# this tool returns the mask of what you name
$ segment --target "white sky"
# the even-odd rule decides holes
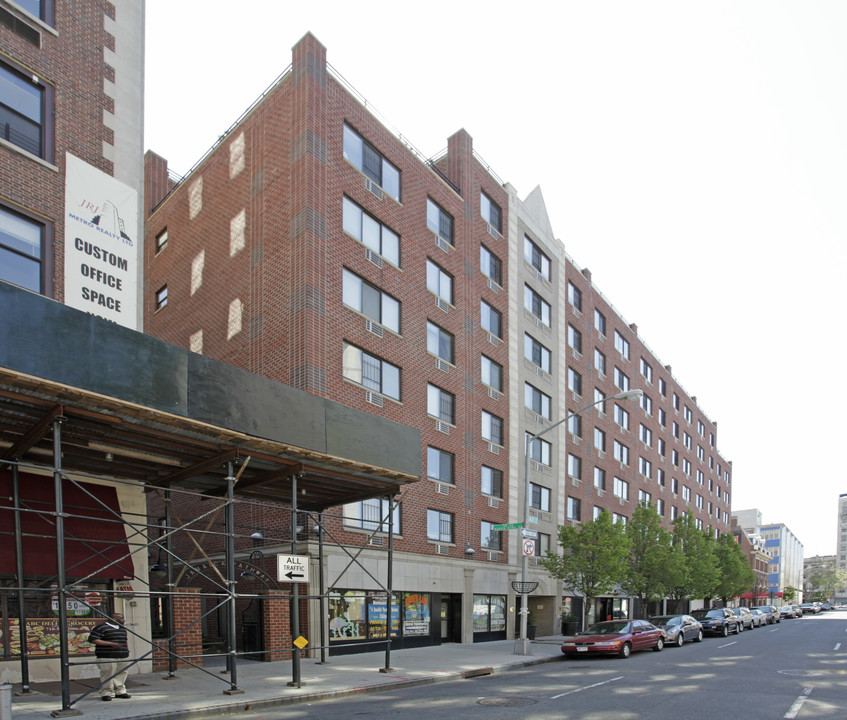
[[[847,4],[840,0],[570,0],[510,3],[430,0],[426,3],[250,0],[236,4],[214,0],[147,0],[146,147],[169,159],[171,169],[184,174],[290,63],[292,46],[309,30],[327,47],[328,61],[399,131],[428,157],[441,151],[452,133],[463,127],[473,136],[475,150],[524,197],[540,184],[555,232],[579,266],[591,268],[593,279],[704,410],[718,425],[718,450],[733,463],[733,509],[760,508],[765,523],[784,522],[805,546],[805,556],[835,553],[838,494],[847,493],[844,466],[835,452],[847,438],[840,389],[828,387],[847,360],[841,287],[847,282],[847,81]]]

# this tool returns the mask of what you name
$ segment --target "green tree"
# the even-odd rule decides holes
[[[790,604],[794,603],[797,597],[798,593],[798,589],[791,586],[786,586],[783,591],[783,597],[786,603]]]
[[[587,625],[590,608],[595,598],[612,592],[625,576],[627,559],[629,555],[629,544],[622,524],[613,523],[611,515],[605,509],[595,520],[583,523],[580,527],[558,526],[558,543],[561,549],[561,554],[548,553],[548,557],[539,561],[552,576],[563,581],[565,587],[584,596],[583,627]]]
[[[725,607],[728,603],[729,598],[741,595],[755,582],[755,576],[748,558],[744,554],[739,544],[731,534],[722,534],[714,544],[714,556],[716,561],[717,577],[710,596],[721,598]]]
[[[805,601],[823,601],[831,598],[847,584],[847,573],[843,569],[830,566],[815,567],[807,573],[804,579]]]
[[[632,517],[625,527],[625,533],[629,541],[629,554],[626,573],[621,583],[624,592],[638,599],[642,616],[650,602],[661,600],[668,592],[670,578],[668,570],[672,562],[672,536],[662,525],[661,518],[649,503],[641,503],[634,511]]]
[[[704,598],[711,597],[717,582],[718,573],[714,550],[715,540],[704,531],[697,528],[693,517],[689,512],[676,518],[673,523],[673,536],[674,558],[676,568],[668,595],[670,598],[680,601],[699,597]]]

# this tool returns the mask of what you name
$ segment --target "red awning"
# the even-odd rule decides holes
[[[92,579],[125,579],[134,577],[134,564],[131,558],[115,487],[79,482],[80,487],[63,478],[64,542],[66,578],[81,578],[93,575]],[[51,577],[57,574],[54,482],[52,477],[19,473],[19,488],[22,509],[21,518],[24,577]],[[0,554],[0,575],[16,575],[14,544],[15,522],[11,471],[0,471],[0,542],[6,550]]]

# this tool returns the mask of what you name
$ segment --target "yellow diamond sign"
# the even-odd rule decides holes
[[[308,640],[301,636],[293,641],[293,644],[302,650],[304,648],[308,645]]]

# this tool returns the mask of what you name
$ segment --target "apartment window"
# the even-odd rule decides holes
[[[582,353],[582,333],[572,325],[568,325],[567,335],[568,345],[574,350],[579,353]]]
[[[612,520],[614,524],[619,524],[626,525],[628,519],[627,516],[617,513],[612,513]]]
[[[629,483],[621,478],[615,477],[613,487],[613,495],[624,500],[629,500]]]
[[[652,415],[652,399],[646,394],[641,395],[641,404],[642,408],[648,415]]]
[[[391,515],[394,534],[401,534],[401,507],[399,503],[391,511],[392,501],[385,499],[372,499],[354,503],[344,506],[344,515],[343,524],[348,527],[366,530],[376,530],[387,533],[389,529],[388,520]]]
[[[546,487],[533,483],[530,483],[530,507],[541,511],[548,512],[550,511],[550,489]]]
[[[602,513],[604,509],[603,508],[598,506],[594,506],[593,509],[593,520],[597,520]]]
[[[47,142],[47,130],[46,123],[52,115],[52,89],[34,80],[32,75],[17,72],[5,64],[0,64],[0,136],[9,143],[37,157],[48,159],[46,150]]]
[[[641,474],[647,478],[651,478],[652,472],[652,463],[643,457],[639,457],[639,470]]]
[[[651,365],[643,358],[641,358],[640,365],[641,372],[643,376],[648,382],[652,383],[652,377],[653,377]]]
[[[53,18],[52,17],[54,11],[53,4],[53,0],[14,0],[18,5],[34,16],[52,25]]]
[[[501,208],[487,196],[484,192],[480,192],[480,210],[482,218],[499,233],[502,233],[502,215]]]
[[[345,196],[343,202],[343,227],[344,231],[374,252],[383,257],[395,266],[400,267],[400,249],[399,235],[384,225],[367,213],[358,205]]]
[[[535,548],[534,555],[537,556],[546,558],[550,548],[551,536],[548,534],[539,532],[538,537],[535,543]]]
[[[427,449],[427,477],[438,482],[450,484],[455,484],[454,475],[454,469],[455,459],[454,455],[443,450],[429,446]]]
[[[657,481],[660,486],[664,487],[666,483],[666,478],[664,469],[657,469]]]
[[[667,393],[667,385],[666,381],[662,378],[660,378],[658,383],[660,395],[662,395],[662,397],[666,397]]]
[[[639,435],[642,442],[647,446],[651,446],[652,442],[652,431],[648,427],[643,424],[640,424],[640,431]]]
[[[697,448],[697,457],[703,462],[705,458],[705,454],[704,450],[702,446],[698,445]]]
[[[696,497],[695,503],[697,508],[699,509],[703,509],[704,504],[704,500],[702,496],[698,494]]]
[[[683,471],[685,475],[690,476],[691,472],[691,464],[689,459],[683,458],[682,465]]]
[[[605,315],[601,312],[595,308],[594,313],[594,324],[595,328],[600,335],[605,336],[606,332],[606,319]]]
[[[617,367],[615,367],[614,376],[614,381],[616,386],[622,391],[629,391],[629,380],[628,376],[624,373]]]
[[[573,454],[569,453],[568,456],[568,475],[572,478],[577,479],[581,479],[581,458]]]
[[[0,207],[0,279],[41,294],[44,290],[43,277],[43,258],[46,230],[44,225],[36,222]]]
[[[168,305],[168,288],[166,284],[156,291],[155,296],[155,306],[156,312]]]
[[[629,465],[629,448],[625,445],[616,440],[615,439],[613,446],[613,458],[624,465]]]
[[[630,349],[629,342],[616,330],[614,334],[614,345],[623,358],[630,359]]]
[[[692,439],[690,435],[686,432],[684,432],[683,435],[683,443],[685,447],[689,450],[693,449],[692,448]]]
[[[531,459],[547,466],[551,466],[551,443],[541,438],[534,438],[529,444],[529,455]],[[527,440],[531,433],[527,433]]]
[[[355,131],[345,123],[343,133],[343,150],[344,158],[352,164],[382,188],[383,191],[396,200],[400,200],[400,171]]]
[[[599,452],[605,452],[606,448],[606,435],[605,431],[595,427],[594,430],[594,445],[595,449]]]
[[[594,355],[594,364],[595,368],[600,374],[605,375],[606,371],[606,355],[599,350],[595,348]]]
[[[605,471],[601,468],[594,466],[594,488],[601,490],[606,490],[606,475]]]
[[[534,316],[545,325],[549,327],[551,323],[550,316],[551,306],[529,286],[525,284],[524,300],[525,298],[525,308]]]
[[[570,416],[567,423],[568,429],[571,435],[580,438],[582,437],[582,419],[580,415],[576,414]]]
[[[581,311],[582,309],[582,293],[576,286],[569,282],[568,285],[568,301],[576,310]]]
[[[483,354],[481,359],[481,379],[484,384],[500,392],[503,391],[503,367]]]
[[[601,417],[604,415],[604,403],[606,396],[602,391],[595,387],[594,392],[594,401],[598,412]]]
[[[485,330],[498,338],[502,339],[502,314],[482,299],[480,303],[481,327]]]
[[[679,463],[679,454],[677,450],[673,450],[671,456],[672,464],[674,467],[678,467]]]
[[[666,427],[666,411],[660,408],[658,411],[658,421],[660,425],[664,428]]]
[[[684,406],[684,410],[683,412],[685,420],[690,424],[692,423],[693,418],[691,409],[686,405]]]
[[[550,409],[551,397],[542,392],[529,383],[525,383],[525,406],[529,409],[547,419],[550,419]]]
[[[698,421],[697,426],[698,424],[698,432],[701,438],[705,438],[705,426],[703,422],[702,421]]]
[[[664,499],[657,498],[656,507],[657,514],[664,517],[665,511],[665,503]]]
[[[675,420],[672,424],[672,435],[676,438],[678,439],[680,435],[679,434],[679,426],[678,424]]]
[[[480,530],[481,528],[480,543],[481,548],[488,550],[493,550],[497,551],[501,549],[501,532],[494,529],[494,523],[485,521],[481,521]]]
[[[581,517],[581,502],[579,498],[567,497],[567,518],[576,521],[580,521]]]
[[[524,351],[525,358],[539,367],[546,372],[550,373],[551,351],[528,334],[525,334]]]
[[[549,281],[551,278],[551,264],[549,259],[527,235],[524,239],[524,256],[526,261],[530,263],[535,270],[545,279]]]
[[[452,364],[454,361],[454,336],[434,323],[427,321],[427,348],[428,352]]]
[[[503,475],[502,471],[482,465],[481,470],[481,493],[497,498],[503,498]]]
[[[427,389],[427,410],[428,414],[450,424],[454,424],[454,412],[455,400],[454,395],[432,384],[428,384]]]
[[[454,245],[453,226],[453,217],[432,200],[427,197],[427,226],[433,232],[451,245]]]
[[[481,432],[483,439],[496,445],[504,446],[503,419],[483,410],[481,413]]]
[[[166,228],[156,235],[155,240],[155,252],[158,253],[162,251],[167,245],[168,239],[168,232],[167,228]]]
[[[674,506],[671,506],[670,513],[670,517],[671,521],[675,520],[678,516],[678,508]]]
[[[343,355],[343,378],[396,400],[400,401],[400,368],[386,361],[380,359],[355,346],[344,342]]]
[[[373,285],[348,270],[343,269],[343,302],[347,306],[396,333],[400,333],[400,302],[383,292]]]
[[[616,404],[614,407],[614,415],[615,421],[622,429],[627,430],[629,429],[629,412],[621,406]]]
[[[689,488],[687,486],[683,486],[682,489],[682,498],[686,501],[690,501],[691,492]]]
[[[639,504],[651,504],[651,494],[644,490],[639,490],[638,495],[639,500]]]
[[[427,509],[427,538],[432,541],[449,543],[453,543],[453,515],[442,511]]]
[[[666,444],[664,439],[659,438],[657,442],[657,448],[659,456],[666,457]]]
[[[486,247],[481,245],[480,248],[480,268],[482,273],[498,285],[502,287],[502,262],[498,257],[489,251]]]
[[[582,395],[582,376],[572,368],[568,367],[568,387],[575,395]]]
[[[678,395],[679,394],[674,393],[673,395],[672,402],[674,409],[678,411],[680,408],[680,399]]]
[[[453,305],[453,277],[431,260],[427,259],[426,267],[427,277],[427,289],[438,297]]]

